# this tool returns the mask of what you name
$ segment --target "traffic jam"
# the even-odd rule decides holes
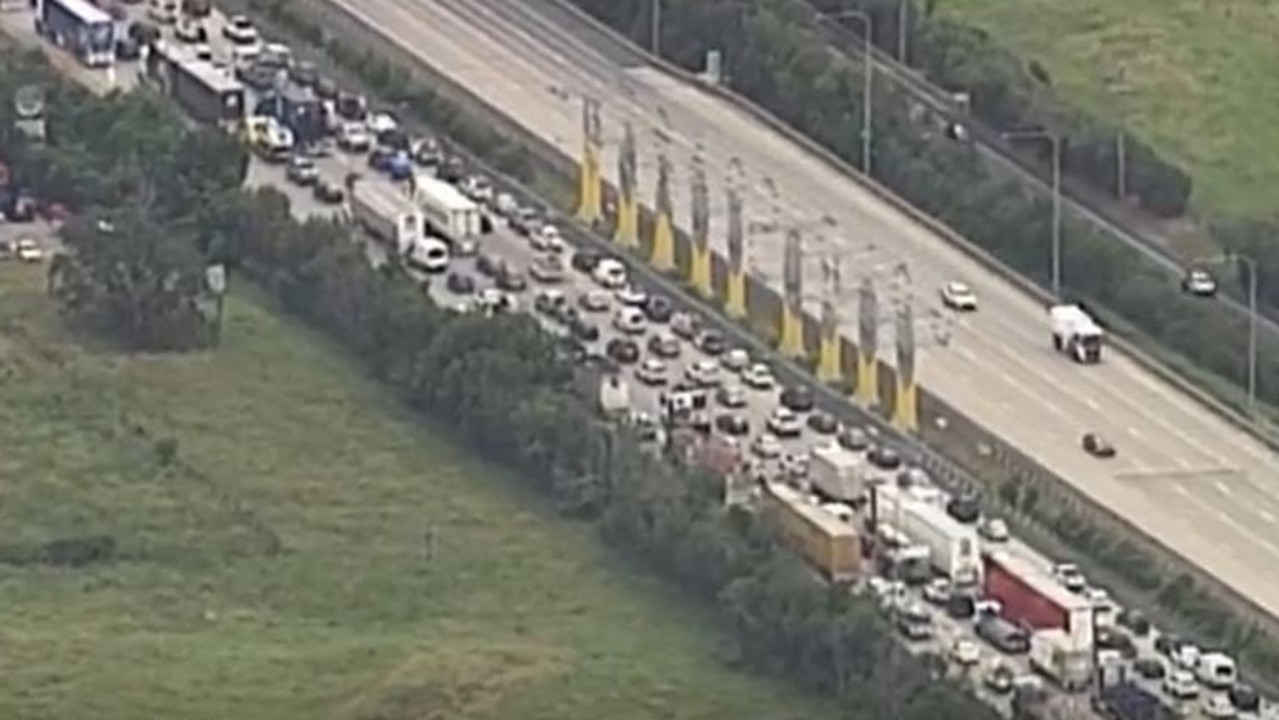
[[[979,494],[947,491],[915,463],[912,445],[855,419],[854,410],[823,411],[812,378],[805,384],[784,384],[773,370],[777,360],[724,319],[704,314],[672,284],[593,240],[485,174],[444,140],[411,131],[394,114],[342,89],[286,46],[266,41],[247,18],[151,16],[141,58],[196,80],[201,89],[176,99],[192,112],[207,105],[225,113],[227,94],[238,94],[245,116],[235,123],[257,155],[262,175],[295,199],[295,208],[344,217],[366,238],[372,259],[400,256],[438,303],[461,312],[528,312],[574,347],[575,359],[599,379],[599,409],[634,430],[647,445],[704,465],[725,476],[725,502],[747,503],[765,516],[788,546],[826,580],[871,596],[911,651],[931,654],[997,708],[1018,717],[1049,717],[1065,702],[1122,720],[1178,716],[1279,718],[1279,708],[1241,680],[1233,658],[1215,648],[1201,648],[1158,630],[1138,610],[1123,608],[1071,563],[1049,560],[1011,536],[1005,520],[985,514]]]

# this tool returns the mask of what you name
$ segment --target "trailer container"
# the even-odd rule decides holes
[[[958,588],[972,588],[980,582],[981,568],[978,537],[974,527],[960,523],[946,513],[945,509],[933,502],[916,497],[912,492],[890,485],[879,485],[874,487],[872,494],[872,516],[874,523],[887,522],[913,541],[927,546],[930,551],[930,561],[937,571],[947,576]]]
[[[853,502],[860,499],[865,491],[865,478],[867,471],[867,463],[861,454],[854,453],[836,444],[812,448],[809,477],[814,490],[833,501]]]
[[[1035,632],[1030,636],[1029,651],[1029,661],[1032,668],[1046,676],[1060,687],[1068,691],[1078,691],[1088,687],[1093,676],[1092,648],[1078,646],[1065,630],[1054,628]]]
[[[1087,598],[1070,592],[1052,577],[1047,568],[1011,552],[999,551],[985,555],[983,594],[1000,602],[1002,615],[1033,630],[1059,629],[1064,631],[1076,647],[1092,648],[1094,640],[1093,606]]]
[[[377,180],[359,180],[354,183],[350,195],[350,204],[353,217],[369,234],[388,245],[396,254],[407,255],[424,239],[423,218],[415,203],[400,190]]]
[[[859,536],[853,527],[808,501],[801,493],[783,485],[767,482],[763,492],[765,516],[786,545],[816,568],[831,582],[846,582],[856,578],[860,570],[861,557]]]
[[[455,254],[471,254],[477,249],[476,240],[482,234],[485,221],[480,206],[465,196],[452,184],[428,175],[420,174],[413,177],[412,182],[414,200],[418,203],[432,231],[452,244]]]

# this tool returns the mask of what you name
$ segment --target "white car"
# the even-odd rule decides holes
[[[15,246],[15,253],[19,260],[25,262],[34,263],[41,262],[45,256],[44,250],[33,240],[29,238],[23,238],[18,240]]]
[[[185,16],[177,20],[174,30],[174,36],[178,41],[189,44],[204,43],[208,43],[208,33],[203,23],[198,20]]]
[[[341,128],[338,139],[339,146],[345,150],[354,153],[360,153],[370,151],[372,143],[372,137],[365,125],[357,122],[347,122]]]
[[[611,296],[603,290],[594,289],[586,292],[579,296],[578,304],[584,311],[595,313],[604,312],[608,310],[611,304]]]
[[[1217,282],[1208,272],[1201,269],[1191,269],[1182,280],[1183,290],[1190,294],[1201,297],[1212,297],[1217,293],[1218,287]]]
[[[1076,565],[1072,563],[1057,563],[1052,570],[1053,577],[1063,586],[1068,590],[1076,593],[1083,592],[1087,586],[1086,578]]]
[[[536,281],[549,284],[563,282],[565,275],[564,264],[558,256],[551,255],[537,258],[530,265],[529,274]]]
[[[613,318],[613,325],[618,331],[630,335],[636,335],[644,333],[646,326],[646,319],[643,313],[638,308],[624,307],[618,309]]]
[[[255,45],[259,43],[259,33],[251,21],[246,16],[240,15],[230,17],[223,30],[224,37],[232,43],[238,45]]]
[[[648,294],[633,285],[627,285],[616,290],[615,295],[616,299],[624,305],[637,307],[645,305],[648,300]]]
[[[985,518],[979,526],[978,530],[982,537],[988,541],[997,543],[1006,542],[1009,538],[1009,531],[1006,522],[999,518]]]
[[[383,133],[395,131],[399,128],[399,122],[394,116],[386,112],[371,113],[367,118],[365,122],[369,132],[375,135],[380,135]]]
[[[1191,671],[1183,669],[1171,669],[1166,673],[1162,683],[1163,690],[1174,699],[1183,700],[1191,700],[1197,698],[1199,694],[1199,688],[1194,675]]]
[[[759,390],[770,390],[774,388],[776,383],[770,369],[767,365],[760,363],[755,363],[742,372],[742,382],[749,387]]]
[[[955,641],[951,648],[950,655],[951,659],[957,664],[963,667],[972,667],[980,662],[980,650],[978,646],[974,641],[965,639],[960,639]]]
[[[768,434],[760,434],[753,439],[750,448],[752,453],[762,459],[769,460],[779,457],[782,451],[781,445],[777,438]]]
[[[802,433],[803,422],[797,414],[790,410],[780,406],[767,418],[766,427],[770,432],[779,437],[797,437]]]
[[[638,380],[646,385],[653,386],[666,385],[668,374],[666,364],[661,360],[653,358],[649,358],[644,360],[635,371],[635,375]]]
[[[480,176],[470,176],[465,178],[459,187],[460,192],[473,201],[481,203],[489,203],[493,198],[494,192],[490,183],[484,178]]]
[[[939,577],[934,579],[924,586],[923,592],[923,596],[925,600],[935,605],[943,605],[949,602],[952,594],[952,588],[949,579]]]
[[[564,243],[561,235],[557,227],[551,223],[547,223],[542,225],[528,236],[530,243],[534,249],[558,253],[563,251],[564,247]]]
[[[615,290],[625,286],[627,282],[627,271],[622,262],[613,258],[604,258],[599,261],[592,273],[593,279],[602,287]]]
[[[799,480],[807,477],[810,467],[809,456],[795,453],[785,453],[780,459],[780,471],[786,478],[794,480]]]
[[[1203,712],[1204,716],[1213,720],[1229,720],[1236,716],[1236,710],[1227,695],[1217,693],[1206,696],[1203,705]]]
[[[735,373],[739,373],[751,366],[751,358],[746,350],[739,348],[735,348],[726,353],[721,359],[721,363],[726,370]]]
[[[711,387],[718,386],[721,381],[718,364],[713,361],[705,360],[700,360],[688,366],[685,371],[685,376],[687,380],[695,385],[703,387]]]
[[[967,285],[961,282],[948,282],[941,289],[940,294],[943,305],[951,309],[961,311],[976,311],[978,303],[976,293]]]

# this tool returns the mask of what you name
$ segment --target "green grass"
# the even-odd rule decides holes
[[[1037,60],[1047,68],[1059,94],[1092,113],[1123,124],[1191,172],[1195,180],[1194,204],[1200,209],[1271,213],[1274,208],[1272,188],[1279,184],[1279,161],[1272,150],[1279,146],[1279,85],[1273,81],[1274,38],[1279,32],[1279,6],[1265,0],[943,0],[938,2],[940,10],[981,27],[1023,58]]]
[[[251,291],[229,301],[224,345],[217,353],[179,357],[123,357],[70,344],[41,292],[41,270],[4,264],[0,274],[0,542],[10,548],[36,545],[57,537],[109,534],[126,559],[76,570],[35,564],[0,566],[0,717],[28,720],[171,718],[265,720],[471,718],[533,719],[821,717],[835,714],[770,681],[731,670],[720,659],[724,640],[700,612],[671,596],[657,581],[634,576],[607,554],[590,528],[558,520],[539,499],[403,415],[385,391],[362,379],[338,351],[274,312]],[[162,437],[176,438],[184,469],[162,468],[153,447]],[[428,527],[436,537],[433,562],[423,563],[420,539]],[[266,552],[272,533],[284,543],[279,555]]]

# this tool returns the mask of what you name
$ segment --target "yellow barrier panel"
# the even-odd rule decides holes
[[[746,295],[746,278],[744,273],[730,270],[727,279],[725,309],[728,316],[734,319],[743,319],[747,316]]]
[[[689,280],[695,292],[705,298],[713,298],[711,261],[711,255],[709,247],[700,249],[695,241],[691,246],[690,269],[690,275]]]
[[[875,358],[867,353],[859,351],[857,355],[857,373],[856,396],[860,403],[867,407],[875,407],[879,405],[878,365]]]
[[[669,213],[659,212],[655,220],[652,250],[650,261],[654,268],[662,272],[669,272],[675,268],[675,252],[674,233],[671,219]]]
[[[918,428],[918,397],[917,384],[913,382],[908,383],[898,378],[897,395],[893,415],[893,425],[903,432],[914,433]]]
[[[617,224],[615,236],[615,241],[626,248],[638,248],[638,226],[639,206],[635,198],[622,196],[619,200]]]
[[[784,302],[782,315],[779,350],[783,355],[793,358],[805,357],[804,326],[803,319],[797,308],[792,307],[792,303]]]
[[[594,224],[601,216],[601,178],[599,166],[599,150],[589,140],[584,146],[583,157],[579,170],[579,205],[577,215],[580,220],[589,224]]]
[[[819,350],[818,375],[819,379],[827,383],[838,382],[842,377],[842,340],[836,331],[823,332]]]

